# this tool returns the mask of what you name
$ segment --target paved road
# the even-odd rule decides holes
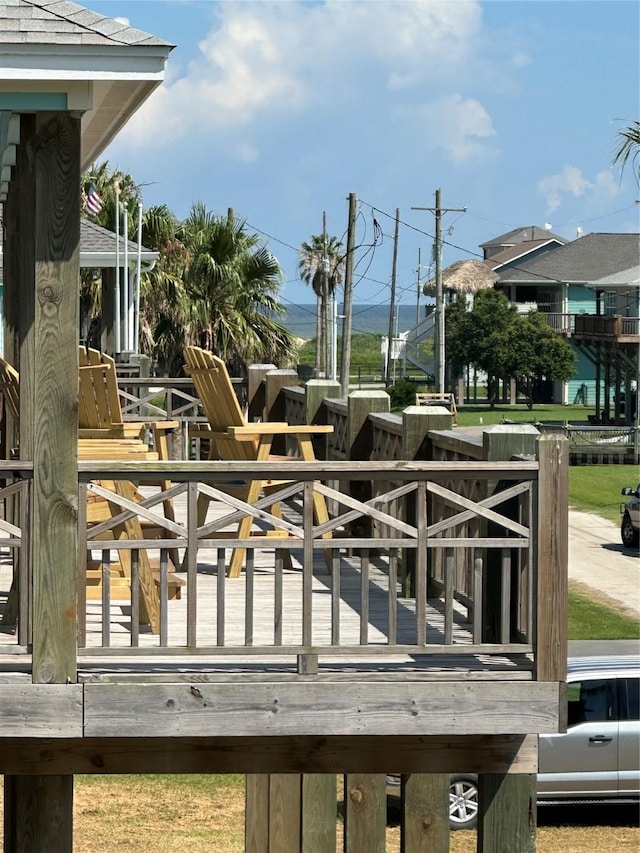
[[[620,538],[619,526],[597,516],[575,510],[569,510],[569,579],[592,588],[635,615],[640,617],[640,553],[623,547]]]

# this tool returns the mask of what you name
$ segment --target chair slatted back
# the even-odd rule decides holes
[[[79,352],[80,373],[79,388],[79,428],[107,429],[123,425],[123,420],[118,389],[115,362],[113,358],[97,350],[81,346]]]
[[[3,358],[0,356],[0,391],[3,396],[8,410],[16,426],[19,426],[20,416],[19,375],[16,369]]]
[[[227,461],[240,460],[254,461],[257,456],[258,441],[239,441],[230,436],[220,436],[232,426],[245,426],[247,425],[224,361],[212,353],[195,346],[187,346],[184,351],[185,359],[185,371],[191,376],[195,389],[211,428],[216,435],[215,441],[220,457]]]

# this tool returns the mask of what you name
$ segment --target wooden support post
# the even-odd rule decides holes
[[[345,777],[344,790],[344,853],[384,853],[386,845],[386,777],[382,775],[349,774]]]
[[[448,853],[450,832],[449,823],[449,799],[450,777],[448,773],[436,774],[432,773],[409,774],[402,777],[401,806],[401,853]]]
[[[73,801],[73,776],[44,776],[23,775],[4,778],[5,811],[4,816],[4,853],[33,853],[33,851],[46,851],[50,853],[69,853],[73,848],[73,825],[69,815],[69,806]]]
[[[32,447],[34,465],[32,527],[33,604],[34,618],[33,643],[33,681],[48,683],[66,683],[76,681],[76,616],[75,612],[77,549],[78,322],[80,171],[80,117],[61,112],[38,114],[36,121],[36,182],[34,228],[35,242],[35,297],[34,316],[21,355],[29,354],[29,359],[21,359],[21,385],[31,392],[21,396],[21,403],[28,400],[28,417],[21,416],[21,441]]]
[[[290,853],[301,850],[301,776],[297,774],[272,774],[269,779],[269,853]]]
[[[510,775],[482,774],[479,777],[479,804],[477,853],[497,853],[503,851],[510,853],[536,853],[536,774],[514,774]]]
[[[336,853],[337,786],[337,780],[335,774],[305,774],[302,778],[302,808],[301,853]]]
[[[566,681],[567,661],[568,540],[568,475],[569,441],[563,435],[542,435],[537,441],[537,454],[540,467],[538,487],[539,495],[539,510],[536,537],[538,548],[537,622],[535,656],[536,676],[539,681]]]
[[[251,774],[246,777],[245,828],[245,853],[269,853],[269,774]]]
[[[35,170],[24,170],[19,203],[20,237],[20,277],[8,285],[21,288],[19,322],[21,389],[20,457],[34,462],[31,522],[31,563],[33,570],[33,681],[47,684],[76,682],[76,637],[77,493],[79,213],[80,209],[80,115],[61,113],[41,113],[27,120],[21,130],[21,145]],[[54,853],[71,853],[73,824],[73,775],[52,777],[28,776],[6,778],[5,852],[10,853],[44,850]]]

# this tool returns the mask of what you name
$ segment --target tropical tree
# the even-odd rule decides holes
[[[329,363],[329,338],[328,334],[330,301],[343,279],[344,256],[341,252],[342,244],[337,237],[324,235],[312,235],[310,242],[302,242],[299,248],[300,257],[298,267],[301,280],[307,285],[311,285],[316,298],[317,309],[316,316],[316,369],[320,372],[325,371]]]
[[[215,215],[199,202],[193,205],[189,215],[179,227],[177,236],[187,250],[189,258],[184,278],[188,314],[185,333],[188,340],[214,352],[231,364],[262,360],[281,362],[296,355],[295,338],[276,320],[285,312],[278,299],[279,289],[283,276],[279,263],[257,235],[246,231],[244,222],[229,213],[226,217]]]
[[[630,160],[634,169],[636,181],[640,186],[640,122],[634,121],[630,126],[625,128],[618,133],[619,138],[618,145],[615,151],[613,161],[613,165],[619,165],[622,172]]]
[[[573,375],[575,358],[571,347],[559,334],[549,327],[543,314],[535,312],[521,315],[500,291],[489,288],[478,292],[475,296],[472,309],[467,311],[464,295],[447,307],[446,320],[447,359],[458,375],[467,364],[487,373],[488,397],[491,407],[495,406],[499,379],[514,378],[526,397],[528,406],[532,408],[532,391],[535,378],[565,381]]]
[[[125,208],[128,213],[128,238],[136,237],[138,204],[141,198],[140,189],[131,175],[118,169],[112,170],[107,160],[95,165],[81,177],[81,214],[97,224],[111,231],[116,231],[116,205],[121,211],[118,229],[123,228]],[[98,329],[101,310],[101,269],[83,268],[80,275],[80,338],[89,341]],[[97,191],[101,200],[101,208],[97,213],[89,214],[86,208],[87,197],[93,188]]]

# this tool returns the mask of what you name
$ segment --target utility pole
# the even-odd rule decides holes
[[[394,237],[394,242],[391,283],[390,311],[389,318],[389,327],[385,379],[385,383],[388,388],[392,383],[392,377],[391,373],[395,322],[396,277],[398,244],[399,220],[399,209],[396,209],[396,213]]]
[[[345,272],[343,332],[342,337],[342,358],[340,374],[341,392],[344,397],[348,395],[349,389],[351,346],[352,311],[353,289],[353,277],[356,217],[357,213],[357,196],[354,192],[349,194],[349,202],[347,249]]]
[[[327,253],[326,212],[323,212],[323,245],[321,263],[322,310],[322,331],[323,353],[324,373],[325,377],[329,377],[330,354],[329,331],[329,324],[328,320],[329,312],[329,263]]]
[[[418,257],[417,280],[417,289],[416,312],[416,327],[420,324],[420,286],[421,264],[421,248],[418,248]]]
[[[441,223],[442,213],[449,212],[466,212],[466,208],[441,208],[441,191],[438,187],[435,191],[435,207],[412,207],[413,210],[425,210],[435,214],[435,273],[436,295],[435,322],[435,339],[436,393],[445,393],[445,308],[443,295],[442,272],[442,246]]]

